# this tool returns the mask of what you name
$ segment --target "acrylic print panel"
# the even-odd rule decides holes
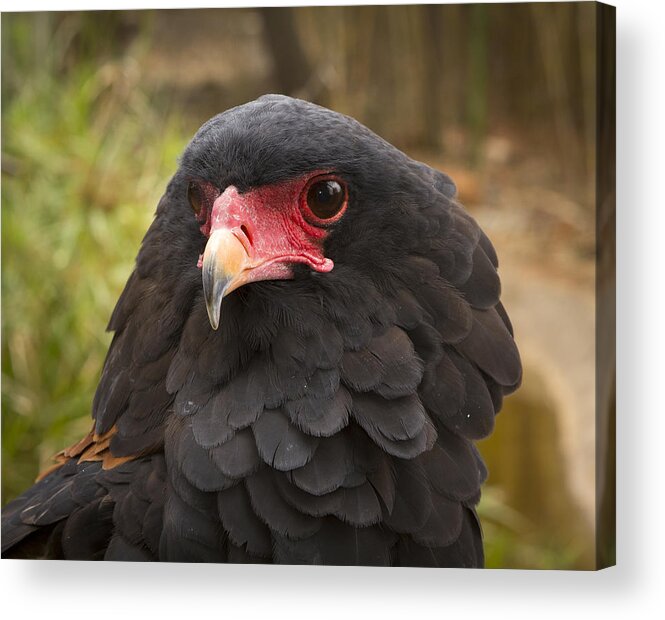
[[[3,557],[556,569],[595,569],[614,563],[614,9],[597,3],[322,7],[5,14],[2,21],[3,209],[3,436]]]

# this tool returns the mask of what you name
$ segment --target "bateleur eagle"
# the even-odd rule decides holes
[[[521,366],[509,318],[501,304],[496,251],[474,220],[455,202],[455,186],[449,177],[409,157],[349,117],[300,100],[273,94],[222,113],[204,124],[187,147],[140,248],[135,267],[111,317],[108,329],[115,332],[92,406],[94,425],[88,436],[59,454],[56,463],[36,484],[2,511],[2,557],[260,563],[477,567],[484,565],[481,532],[475,509],[487,471],[473,442],[490,434],[504,395],[513,391],[521,380]]]

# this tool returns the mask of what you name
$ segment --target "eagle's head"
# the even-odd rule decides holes
[[[413,161],[353,119],[303,101],[272,95],[230,110],[205,123],[188,146],[175,181],[179,193],[178,208],[190,218],[188,230],[198,229],[197,239],[206,239],[205,248],[196,258],[202,271],[206,305],[211,325],[218,328],[222,298],[241,286],[252,282],[315,278],[336,268],[351,278],[369,278],[377,282],[391,279],[407,257],[428,254],[446,215],[441,202],[449,203],[455,186],[447,177]]]

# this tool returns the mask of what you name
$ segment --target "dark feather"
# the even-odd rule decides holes
[[[451,416],[440,419],[444,424],[456,433],[470,439],[480,439],[490,434],[494,427],[495,417],[494,405],[488,389],[481,372],[464,358],[451,352],[451,359],[464,378],[465,390],[465,401],[459,412]]]
[[[432,318],[433,323],[445,343],[457,343],[463,340],[470,332],[472,325],[472,316],[470,306],[457,291],[439,277],[420,286],[416,294],[426,310]]]
[[[408,334],[413,344],[417,355],[428,366],[434,365],[441,358],[442,352],[442,338],[438,331],[430,325],[426,323],[422,323],[415,328],[409,331]]]
[[[495,309],[498,315],[499,315],[511,336],[515,335],[514,334],[513,326],[503,305],[501,302],[496,304]]]
[[[110,561],[137,562],[145,562],[152,561],[153,558],[147,549],[131,544],[119,535],[114,535],[109,543],[104,555],[104,560]]]
[[[477,310],[473,309],[473,326],[468,337],[456,346],[461,353],[476,364],[499,384],[505,386],[512,386],[517,384],[521,377],[521,365],[519,355],[514,341],[504,323],[494,309],[486,310]]]
[[[134,390],[129,398],[126,413],[122,418],[129,416],[138,423],[151,424],[146,420],[151,417],[157,420],[163,420],[166,412],[173,402],[173,396],[166,391],[163,383],[158,383],[141,390]]]
[[[204,513],[208,512],[214,507],[214,503],[215,496],[214,492],[206,492],[202,491],[188,481],[180,469],[174,465],[169,465],[168,478],[168,482],[171,486],[175,494],[188,505]],[[227,488],[230,488],[239,482],[229,478]]]
[[[228,403],[229,396],[227,390],[223,389],[214,396],[198,411],[191,417],[191,424],[193,436],[197,444],[204,448],[214,448],[227,442],[234,436],[234,430],[228,422],[229,410],[235,403]]]
[[[164,525],[160,540],[159,558],[169,561],[192,562],[218,562],[226,560],[222,543],[223,538],[221,525],[216,524],[211,514],[205,514],[182,501],[175,492],[170,492],[164,510]]]
[[[497,255],[493,245],[485,233],[481,229],[479,240],[479,245],[483,250],[486,255],[490,260],[495,269],[498,269],[499,263]]]
[[[367,482],[363,484],[349,488],[344,488],[341,492],[343,493],[341,507],[333,514],[346,523],[361,528],[376,524],[380,521],[382,513],[382,508],[376,493],[372,485]]]
[[[501,291],[500,281],[495,268],[488,257],[480,246],[477,246],[473,254],[473,269],[469,278],[464,284],[460,286],[460,290],[470,305],[475,308],[484,309],[488,309],[493,307],[498,303]]]
[[[308,335],[305,348],[307,359],[311,359],[310,363],[317,368],[326,369],[337,369],[343,352],[343,340],[338,330],[334,326],[330,326],[323,330],[315,330]]]
[[[128,371],[113,372],[108,368],[103,375],[97,391],[98,396],[93,406],[93,412],[96,422],[96,432],[102,434],[108,431],[115,423],[126,407],[129,399],[129,375]]]
[[[67,517],[74,509],[79,507],[85,497],[89,502],[96,497],[97,485],[95,477],[99,471],[99,463],[85,463],[73,471],[71,475],[60,480],[52,487],[45,485],[41,494],[33,499],[21,510],[20,517],[22,522],[29,525],[48,525]],[[75,498],[75,487],[77,496]]]
[[[408,330],[413,329],[423,321],[423,313],[422,309],[413,295],[405,288],[401,288],[396,292],[392,301],[396,316],[396,324],[401,327]]]
[[[397,426],[389,421],[385,424],[381,421],[372,418],[367,415],[367,410],[363,409],[355,417],[369,437],[382,449],[389,454],[404,459],[413,459],[430,447],[436,435],[432,426],[425,416],[421,430],[412,439],[392,439],[383,434],[381,429],[387,427],[392,428]],[[418,407],[410,404],[411,415],[418,416]],[[406,427],[411,428],[420,422],[413,421],[405,422]],[[398,420],[399,428],[401,424]]]
[[[351,397],[346,389],[341,385],[332,397],[305,396],[299,399],[285,402],[284,409],[292,423],[303,432],[314,437],[325,437],[333,435],[345,427],[348,423],[352,402]]]
[[[253,425],[252,429],[259,454],[265,463],[281,471],[289,471],[306,465],[312,458],[316,450],[319,440],[313,437],[304,434],[295,427],[280,409],[266,410]]]
[[[353,399],[352,416],[365,431],[373,437],[377,432],[390,441],[401,441],[413,439],[421,433],[424,427],[427,417],[419,398],[415,395],[389,400],[375,394],[369,393],[365,394],[354,394]]]
[[[376,388],[376,393],[387,399],[393,399],[412,394],[416,391],[422,380],[424,372],[424,368],[422,362],[414,356],[403,364],[391,366],[386,369],[381,382]]]
[[[367,318],[357,317],[355,321],[339,321],[338,325],[343,341],[344,349],[356,351],[361,349],[368,344],[372,336],[373,331],[371,322]]]
[[[261,462],[253,435],[250,429],[244,429],[236,432],[231,439],[221,445],[211,449],[211,455],[214,462],[218,469],[226,476],[230,478],[243,478],[257,470]]]
[[[271,558],[267,557],[263,557],[250,553],[246,547],[239,547],[229,542],[227,546],[228,549],[226,562],[233,564],[266,564],[271,563]]]
[[[477,493],[486,476],[486,471],[470,442],[441,428],[437,442],[431,450],[422,455],[421,459],[431,486],[440,494],[454,500],[468,500]]]
[[[149,506],[148,502],[141,500],[131,491],[123,493],[121,497],[116,496],[116,500],[113,512],[113,521],[115,533],[121,534],[123,538],[132,544],[142,546],[144,542],[143,537],[142,525]]]
[[[462,528],[463,510],[461,503],[448,500],[434,492],[430,497],[431,501],[431,509],[427,520],[422,528],[412,533],[412,537],[416,543],[429,547],[444,547],[453,543],[459,536]]]
[[[402,566],[434,567],[441,568],[482,568],[484,564],[484,557],[482,545],[482,537],[479,524],[475,513],[470,509],[465,508],[463,512],[462,528],[459,536],[455,542],[445,547],[431,547],[421,545],[405,537],[400,540],[397,550],[397,565]]]
[[[169,393],[174,394],[182,388],[192,372],[192,359],[179,348],[171,361],[166,378],[165,387]]]
[[[352,455],[351,446],[345,431],[329,438],[321,439],[315,455],[308,464],[291,472],[290,478],[296,486],[308,493],[315,495],[322,495],[332,492],[342,485],[346,476],[352,469]]]
[[[264,468],[247,478],[245,483],[250,496],[251,504],[258,517],[276,533],[294,539],[304,538],[310,536],[320,528],[321,524],[319,520],[304,514],[295,509],[286,502],[277,491],[271,472]]]
[[[188,482],[201,491],[210,492],[218,491],[231,487],[235,482],[226,476],[217,468],[209,450],[202,448],[195,440],[192,432],[192,428],[187,422],[182,428],[179,437],[179,443],[176,454],[177,462],[173,464],[180,469]]]
[[[116,457],[129,457],[133,458],[140,455],[149,454],[160,451],[164,442],[164,430],[163,426],[164,418],[153,420],[154,426],[147,426],[142,429],[130,423],[119,427],[117,433],[111,437],[110,444],[110,452]],[[130,434],[125,434],[124,431],[129,431]]]
[[[107,496],[97,499],[92,503],[73,512],[66,521],[62,535],[62,548],[66,559],[79,560],[102,559],[111,538],[113,530],[112,520],[114,509],[113,502]]]
[[[350,388],[355,391],[364,392],[369,391],[376,387],[380,382],[385,370],[382,360],[374,355],[367,347],[357,351],[347,351],[343,354],[341,369],[341,377],[344,383]]]
[[[286,502],[299,511],[305,514],[315,517],[320,517],[334,514],[342,508],[344,497],[344,489],[339,488],[329,493],[321,495],[314,495],[302,490],[293,484],[289,482],[285,475],[278,475],[275,478],[279,492]]]
[[[404,331],[396,327],[392,327],[380,335],[373,338],[366,349],[346,352],[343,357],[341,371],[343,381],[353,390],[363,392],[375,390],[387,398],[394,398],[412,393],[419,383],[422,376],[422,364],[414,353],[413,345]]]
[[[441,357],[436,367],[426,373],[420,391],[423,403],[429,411],[442,420],[450,418],[460,412],[465,401],[466,389],[464,377],[450,358],[451,352],[444,352]]]
[[[317,367],[307,354],[306,339],[304,335],[300,335],[295,331],[285,329],[278,332],[272,341],[270,349],[271,360],[274,367],[278,369],[280,373],[289,376],[298,376],[305,377],[311,375]]]
[[[232,488],[218,493],[217,498],[219,514],[223,525],[232,542],[239,547],[245,545],[248,552],[259,557],[272,557],[272,542],[268,528],[257,516],[251,506],[249,497],[244,485],[240,484]]]
[[[418,461],[394,459],[395,471],[395,485],[397,490],[393,510],[385,516],[384,523],[392,530],[399,533],[412,533],[422,529],[429,519],[432,508],[431,492],[423,465]]]
[[[394,505],[396,491],[392,466],[390,461],[386,455],[382,453],[383,457],[377,467],[366,475],[369,482],[374,488],[378,496],[383,502],[388,513],[392,512]]]
[[[145,513],[142,524],[142,537],[145,544],[153,556],[157,557],[159,549],[159,541],[163,526],[163,499],[161,502],[151,503]]]
[[[275,540],[275,554],[278,562],[289,564],[306,564],[380,566],[388,566],[391,561],[391,548],[394,543],[394,536],[376,527],[356,528],[345,524],[334,518],[323,519],[322,528],[314,535],[304,540],[293,541],[278,535]]]

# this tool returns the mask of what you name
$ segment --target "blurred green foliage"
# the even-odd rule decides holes
[[[68,68],[65,56],[72,35],[85,30],[74,16],[64,20],[43,13],[37,16],[3,15],[2,272],[2,493],[3,503],[27,487],[55,452],[84,435],[90,428],[90,405],[110,339],[104,330],[116,300],[132,268],[134,256],[185,140],[174,117],[159,116],[143,90],[131,56],[119,62],[99,55]],[[101,45],[105,40],[103,25],[98,22],[97,33]]]
[[[593,548],[589,546],[589,524],[580,512],[576,499],[565,482],[567,475],[565,457],[560,444],[554,439],[560,436],[559,422],[552,404],[548,401],[546,386],[538,376],[529,375],[520,390],[505,400],[491,436],[479,442],[478,446],[489,469],[489,477],[484,487],[479,510],[486,541],[486,562],[488,567],[534,568],[541,569],[590,569],[593,565]]]
[[[485,544],[485,559],[487,568],[540,569],[571,569],[588,568],[588,563],[582,560],[582,550],[577,543],[563,543],[555,537],[544,536],[535,523],[510,506],[501,487],[486,485],[483,490],[479,511]]]

